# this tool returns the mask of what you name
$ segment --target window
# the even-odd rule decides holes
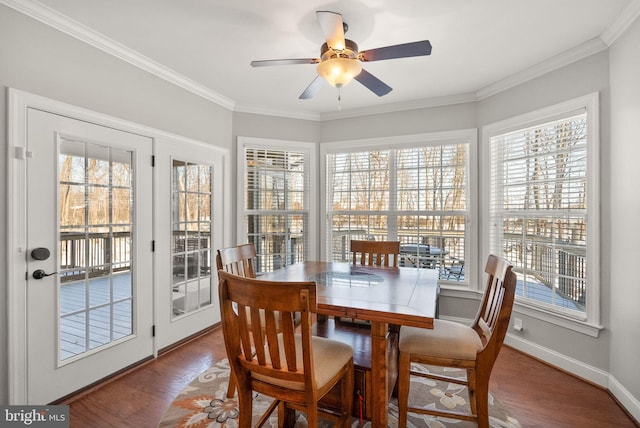
[[[238,184],[244,187],[240,210],[243,214],[239,234],[242,241],[253,243],[256,249],[256,272],[260,273],[272,271],[305,260],[309,258],[310,204],[310,187],[309,182],[311,159],[311,149],[303,143],[294,143],[283,147],[283,142],[241,138],[239,146],[239,157],[242,162],[242,176]]]
[[[327,256],[330,261],[350,261],[350,239],[398,240],[402,243],[399,265],[438,269],[441,279],[459,283],[468,283],[469,277],[465,262],[470,260],[470,235],[469,221],[471,208],[470,189],[470,156],[472,143],[475,139],[475,131],[442,135],[423,135],[364,142],[352,146],[348,143],[326,145],[326,203],[328,215],[327,226]]]
[[[488,127],[486,137],[489,144],[490,197],[489,212],[489,251],[504,256],[514,264],[517,280],[516,298],[520,303],[579,320],[597,322],[598,291],[594,268],[597,264],[597,178],[597,96],[591,96]]]
[[[211,304],[211,226],[212,188],[213,166],[205,164],[196,164],[172,158],[172,185],[171,189],[172,201],[171,211],[172,239],[171,251],[172,255],[173,318]]]
[[[132,316],[134,292],[131,273],[134,220],[132,214],[135,204],[134,192],[135,172],[132,152],[87,142],[62,139],[60,146],[59,165],[59,229],[60,285],[59,355],[61,362],[132,334],[134,329]]]

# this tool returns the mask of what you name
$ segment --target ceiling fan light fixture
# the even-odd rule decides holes
[[[320,58],[307,58],[252,61],[250,66],[259,67],[271,65],[310,64],[317,64],[317,75],[299,97],[299,99],[312,99],[322,85],[322,78],[333,86],[339,88],[345,86],[355,78],[361,84],[376,95],[381,97],[391,92],[392,88],[363,68],[360,62],[365,62],[430,55],[432,47],[428,40],[393,45],[359,52],[358,45],[353,41],[344,37],[348,27],[343,21],[340,13],[329,11],[316,11],[316,15],[326,42],[322,44],[320,51]],[[338,97],[340,101],[340,91]]]
[[[345,86],[362,71],[362,67],[359,61],[353,58],[336,57],[322,61],[317,67],[317,73],[321,76],[331,85],[338,88]]]

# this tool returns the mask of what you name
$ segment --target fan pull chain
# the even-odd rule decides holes
[[[339,86],[338,89],[338,110],[341,111],[341,90]]]

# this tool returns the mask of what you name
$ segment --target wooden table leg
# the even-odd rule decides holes
[[[388,336],[388,324],[379,322],[371,322],[371,345],[372,349],[371,360],[371,378],[373,395],[371,400],[372,406],[372,428],[387,428],[387,419],[389,392],[389,386],[387,382]]]

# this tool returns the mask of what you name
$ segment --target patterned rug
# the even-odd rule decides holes
[[[221,427],[230,428],[237,427],[238,408],[236,399],[226,399],[226,393],[230,371],[227,359],[223,360],[201,374],[184,389],[174,401],[166,412],[158,427],[207,428]],[[468,398],[466,387],[451,383],[438,382],[424,378],[412,377],[410,391],[410,405],[418,407],[452,409],[468,409]],[[410,413],[408,419],[408,428],[476,428],[476,423]],[[508,414],[504,407],[490,395],[489,400],[490,424],[492,428],[520,428],[521,426],[517,420]],[[254,399],[254,424],[273,401],[269,397],[258,395]],[[388,422],[390,427],[397,427],[397,404],[395,397],[390,404]],[[413,369],[435,372],[442,372],[442,368],[415,365]],[[295,428],[308,428],[303,414],[299,414]],[[449,369],[446,374],[464,378],[465,371],[457,369]],[[277,427],[277,412],[275,412],[264,426]],[[354,417],[352,427],[356,428],[360,427],[360,421]],[[329,421],[320,427],[331,427]],[[364,428],[370,427],[370,423],[365,421]]]

